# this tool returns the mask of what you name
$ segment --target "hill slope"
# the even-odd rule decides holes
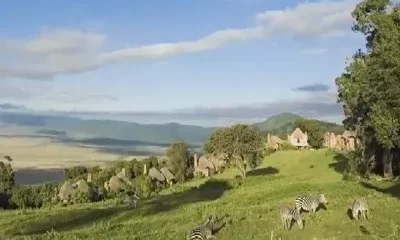
[[[295,121],[304,118],[298,115],[290,113],[284,113],[277,115],[273,116],[262,122],[253,125],[261,131],[279,135],[285,135],[290,132],[294,130],[295,126]],[[316,120],[321,126],[324,130],[336,133],[342,133],[344,130],[344,126],[333,123],[317,120]]]
[[[173,192],[169,191],[157,197],[143,200],[139,203],[137,209],[128,209],[122,206],[116,206],[111,202],[80,205],[61,208],[34,210],[15,211],[0,212],[0,233],[7,239],[21,239],[29,234],[33,239],[138,239],[145,240],[168,239],[185,239],[186,232],[192,227],[202,222],[211,214],[230,214],[228,224],[217,233],[217,240],[237,240],[252,239],[256,240],[277,239],[399,239],[400,209],[399,182],[396,187],[383,182],[386,186],[375,187],[367,183],[363,184],[345,182],[341,180],[341,164],[334,160],[335,156],[324,150],[318,151],[298,151],[278,152],[268,157],[261,168],[248,174],[248,178],[238,188],[233,178],[237,171],[229,171],[212,179],[200,179],[175,186]],[[305,227],[302,231],[294,222],[291,231],[283,230],[278,210],[281,203],[289,203],[293,205],[295,196],[308,193],[324,193],[329,203],[317,212],[314,219],[305,213]],[[363,223],[350,220],[346,213],[352,197],[365,196],[372,210],[370,221]],[[56,231],[48,233],[52,228]]]
[[[0,112],[0,122],[5,124],[29,127],[34,130],[39,134],[57,132],[61,132],[65,135],[80,138],[101,138],[137,141],[148,143],[153,143],[164,144],[181,140],[193,144],[199,144],[205,141],[213,129],[198,126],[182,125],[177,123],[157,124],[140,124],[136,123],[112,120],[84,120],[79,118],[63,116],[53,116],[33,114],[20,113]]]
[[[61,116],[53,116],[42,114],[8,112],[0,111],[0,123],[8,125],[28,127],[38,134],[52,135],[58,137],[68,137],[84,139],[90,138],[108,140],[116,140],[137,141],[143,144],[167,144],[181,140],[193,145],[200,145],[206,141],[209,135],[215,128],[204,127],[174,123],[160,124],[142,124],[131,122],[112,120],[86,120],[75,117]],[[285,135],[294,129],[294,121],[303,117],[289,113],[283,113],[278,115],[270,117],[266,121],[253,124],[262,131],[280,135]],[[343,126],[332,123],[318,121],[325,129],[338,133],[343,131]]]

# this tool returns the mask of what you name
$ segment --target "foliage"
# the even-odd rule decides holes
[[[227,163],[234,165],[241,173],[243,177],[246,177],[248,167],[253,168],[259,165],[262,158],[263,150],[264,145],[260,134],[255,128],[250,125],[240,124],[236,124],[231,127],[219,129],[212,133],[204,147],[205,152],[218,155],[225,155]]]
[[[256,240],[275,239],[363,239],[367,240],[386,239],[390,240],[399,239],[400,234],[399,201],[398,183],[384,181],[368,185],[343,181],[340,169],[336,169],[336,162],[333,154],[326,156],[326,149],[314,151],[279,151],[266,159],[260,169],[272,167],[280,170],[278,174],[249,174],[237,189],[228,187],[218,188],[221,184],[217,183],[208,188],[203,187],[208,179],[192,181],[176,185],[177,190],[173,192],[167,191],[153,198],[138,200],[138,208],[129,210],[123,207],[117,207],[110,201],[47,209],[0,211],[0,235],[5,239],[50,239],[55,240],[78,239],[131,239],[150,240],[159,239],[170,240],[183,239],[188,230],[204,221],[210,215],[221,217],[228,214],[224,221],[226,225],[216,233],[217,240],[238,240],[251,239]],[[314,219],[304,212],[305,227],[302,231],[294,222],[290,231],[283,229],[279,213],[279,206],[283,203],[293,204],[293,197],[310,193],[324,193],[329,203],[317,210]],[[371,219],[362,223],[351,219],[345,214],[352,198],[358,196],[366,198],[371,209]],[[229,170],[217,178],[229,181],[229,185],[236,186],[230,180],[236,175]]]
[[[383,164],[383,176],[388,177],[393,176],[392,166],[393,150],[400,147],[400,97],[400,81],[397,81],[400,77],[400,9],[398,5],[391,7],[389,0],[365,0],[358,4],[352,14],[355,20],[352,30],[364,34],[366,41],[366,51],[358,50],[347,65],[343,74],[336,79],[339,97],[339,102],[343,105],[345,116],[344,124],[349,129],[355,130],[361,140],[363,152],[367,152],[371,148],[376,149],[375,156],[376,166]],[[369,158],[368,154],[362,153],[362,161],[366,162]],[[377,155],[381,148],[382,156]]]
[[[150,195],[150,194],[154,192],[159,192],[157,191],[161,190],[161,187],[157,185],[158,184],[154,181],[153,181],[146,176],[140,176],[136,178],[134,183],[135,185],[135,190],[137,195],[146,197]]]
[[[318,149],[323,147],[324,137],[324,133],[323,129],[317,121],[309,119],[299,119],[295,121],[295,126],[299,128],[304,132],[307,132],[308,136],[308,144],[313,148]]]
[[[296,146],[294,146],[291,144],[285,141],[286,142],[283,142],[280,148],[280,150],[284,151],[291,150],[295,150],[297,149]]]
[[[12,168],[10,163],[5,163],[2,161],[0,161],[0,193],[4,193],[8,194],[10,193],[13,186],[14,186],[15,182],[14,176],[15,174]]]
[[[304,118],[296,114],[288,113],[282,113],[274,116],[272,116],[263,122],[254,124],[255,127],[263,133],[266,137],[268,133],[278,136],[282,139],[286,138],[288,133],[290,133],[294,129],[296,125],[296,121]],[[344,130],[344,126],[336,124],[318,120],[314,120],[322,127],[326,130],[330,132],[334,132],[336,134],[341,134]]]
[[[190,159],[190,154],[188,150],[188,146],[183,142],[178,142],[173,144],[168,148],[168,149],[166,154],[168,158],[167,165],[170,170],[175,176],[176,180],[180,182],[184,181],[185,179],[189,177],[189,173],[187,171],[191,164]]]
[[[142,160],[142,163],[147,165],[147,169],[149,169],[153,167],[158,168],[159,166],[159,161],[157,157],[155,156],[151,156],[148,158],[146,158]]]
[[[44,185],[28,186],[16,186],[12,189],[12,193],[10,201],[12,206],[15,208],[40,208],[47,205],[51,204],[56,192],[53,189],[57,186],[53,184],[42,184]]]
[[[65,168],[64,170],[64,174],[66,178],[66,179],[73,180],[80,178],[84,179],[88,170],[86,167],[82,166],[74,166],[70,168]]]

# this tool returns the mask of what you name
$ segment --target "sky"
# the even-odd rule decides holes
[[[364,37],[351,31],[352,21],[351,12],[359,1],[350,0],[328,1],[278,0],[171,0],[167,1],[145,0],[120,0],[54,1],[48,0],[38,1],[4,0],[0,9],[0,103],[20,105],[36,111],[55,111],[91,118],[106,118],[148,123],[176,122],[208,126],[223,125],[239,122],[256,122],[282,112],[289,112],[340,123],[343,117],[341,108],[336,101],[337,95],[334,81],[343,71],[347,58],[364,45]]]

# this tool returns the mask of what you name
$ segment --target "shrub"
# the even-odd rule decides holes
[[[40,208],[47,205],[51,204],[53,198],[55,194],[54,190],[55,186],[54,184],[43,184],[45,185],[29,186],[17,186],[12,189],[12,193],[10,201],[12,206],[16,208]]]
[[[287,142],[283,142],[283,144],[281,146],[280,150],[284,150],[282,151],[289,150],[296,150],[297,148],[289,143]]]
[[[367,168],[368,168],[365,162],[363,160],[362,162],[362,157],[361,150],[356,150],[354,151],[350,151],[345,154],[343,152],[342,154],[346,159],[346,167],[343,174],[343,179],[349,181],[355,181],[360,179],[361,178],[367,178]]]
[[[157,182],[152,180],[146,176],[140,176],[136,178],[135,181],[134,185],[136,193],[141,196],[145,196],[146,197],[150,195],[151,193],[160,191],[163,187],[163,185]]]
[[[85,176],[88,171],[86,167],[82,166],[76,166],[69,168],[65,168],[64,170],[64,174],[66,178],[67,179],[74,180],[80,178],[85,178]]]
[[[13,170],[10,164],[8,162],[7,164],[1,161],[0,162],[0,193],[10,194],[11,190],[15,183],[14,174]]]

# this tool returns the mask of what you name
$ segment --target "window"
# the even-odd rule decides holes
[[[298,137],[297,142],[298,143],[300,143],[300,139]]]

